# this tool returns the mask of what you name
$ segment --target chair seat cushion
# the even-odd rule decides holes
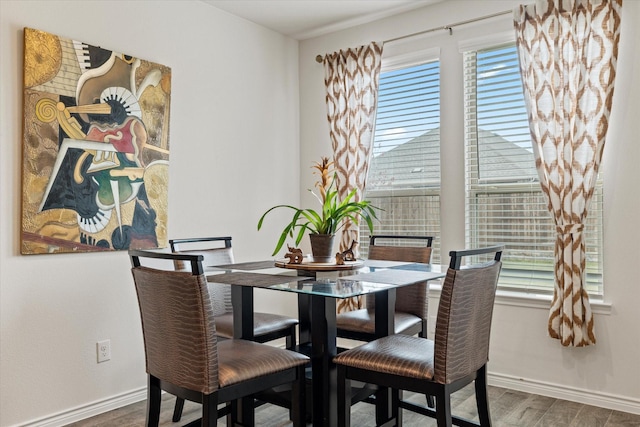
[[[343,352],[337,355],[333,360],[337,364],[384,373],[420,379],[432,380],[434,373],[434,342],[429,339],[406,335],[390,335]]]
[[[298,324],[298,320],[297,319],[280,315],[268,313],[262,313],[256,312],[254,315],[254,336],[257,337],[278,331],[288,329]],[[226,313],[215,317],[217,335],[226,338],[233,338],[233,313]]]
[[[307,363],[309,358],[299,353],[263,344],[259,344],[251,341],[230,339],[221,341],[217,343],[218,361],[218,376],[219,386],[223,387],[238,383],[254,378],[278,372]]]
[[[337,330],[343,330],[375,334],[375,314],[374,310],[360,309],[338,314],[336,317]],[[421,323],[421,319],[413,314],[402,312],[396,312],[394,317],[395,333],[401,333],[412,327]]]

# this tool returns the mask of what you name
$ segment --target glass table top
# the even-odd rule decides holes
[[[292,271],[279,268],[271,268],[267,263],[262,264],[265,268],[256,269],[256,263],[246,263],[207,267],[205,273],[209,282],[252,287],[337,298],[346,298],[369,294],[393,288],[441,278],[445,276],[446,266],[427,264],[372,260],[366,260],[362,268],[352,271],[348,271],[349,275],[335,278],[322,278],[318,279],[288,274]],[[243,265],[252,267],[243,270]]]

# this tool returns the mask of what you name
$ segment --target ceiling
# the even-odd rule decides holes
[[[419,8],[445,0],[202,0],[203,2],[295,39],[302,40],[323,35],[329,33]]]

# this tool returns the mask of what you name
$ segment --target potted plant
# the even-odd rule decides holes
[[[360,219],[364,219],[371,233],[373,233],[373,219],[377,218],[375,211],[376,207],[371,205],[370,201],[357,201],[353,200],[357,191],[354,187],[342,201],[339,197],[336,182],[336,174],[331,171],[332,164],[327,157],[323,157],[321,161],[316,163],[313,167],[321,177],[315,184],[319,194],[309,190],[319,202],[321,207],[318,211],[311,208],[299,208],[289,205],[278,205],[271,208],[264,213],[259,220],[257,227],[260,231],[267,213],[279,208],[287,208],[293,211],[292,219],[284,228],[277,243],[272,255],[276,255],[283,246],[288,236],[293,238],[295,233],[295,246],[299,244],[305,232],[309,232],[313,257],[315,262],[330,262],[333,258],[333,238],[335,234],[344,224],[344,220],[349,219],[357,225]],[[325,240],[324,244],[320,244],[327,252],[318,254],[318,245],[316,240]]]

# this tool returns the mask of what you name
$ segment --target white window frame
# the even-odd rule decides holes
[[[385,48],[385,53],[383,56],[381,67],[381,74],[392,71],[415,66],[429,62],[440,60],[440,48],[434,48],[414,50],[407,53],[394,53],[392,49]],[[436,196],[440,197],[440,185],[436,186],[416,189],[406,188],[396,188],[380,189],[374,190],[365,188],[365,198],[388,197]],[[360,246],[363,252],[366,252],[368,245],[368,229],[361,225],[361,239]],[[439,250],[440,244],[439,240],[440,226],[438,225],[438,234],[433,242],[434,248],[434,252],[432,255],[432,260],[439,262]],[[375,228],[374,222],[374,234],[381,234]],[[438,224],[440,223],[440,217],[438,212]],[[398,43],[393,48],[399,48]],[[398,50],[403,51],[402,47]]]
[[[548,301],[550,300],[553,287],[551,283],[550,291],[546,290],[540,292],[517,287],[505,288],[503,287],[499,288],[498,297],[500,302],[504,304],[511,305],[544,308],[548,309]],[[462,41],[458,43],[459,51],[462,55],[470,51],[476,51],[515,43],[515,36],[513,32],[504,32],[467,41]],[[597,293],[590,293],[590,298],[595,308],[593,312],[606,313],[610,313],[610,305],[603,303],[604,291],[604,277]],[[502,190],[517,191],[531,191],[533,185],[524,183],[525,184],[510,184],[504,185],[502,189],[496,189],[491,191],[502,192]],[[464,226],[467,230],[466,236],[467,244],[469,240],[469,223]],[[468,221],[466,214],[464,222]],[[534,184],[539,187],[539,182]],[[550,279],[553,280],[553,273]]]

